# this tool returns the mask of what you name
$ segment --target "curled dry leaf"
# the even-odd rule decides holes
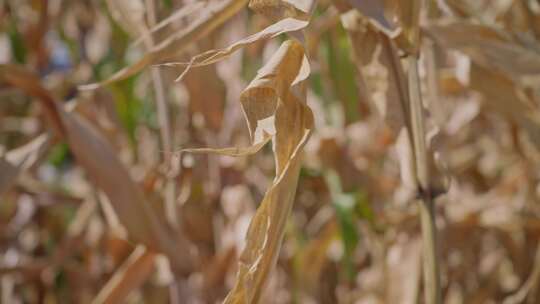
[[[297,31],[303,29],[308,25],[309,21],[292,18],[286,18],[271,25],[261,31],[251,35],[239,41],[224,49],[210,50],[198,55],[194,56],[188,64],[186,68],[177,79],[177,81],[181,80],[187,73],[191,67],[203,66],[215,63],[226,58],[236,51],[246,46],[254,43],[260,40],[265,39],[272,38],[284,33]],[[175,63],[166,65],[176,65]],[[182,62],[180,65],[184,65]]]
[[[41,86],[38,78],[31,73],[20,67],[9,65],[0,65],[0,80],[24,90],[30,95],[38,98],[58,130],[62,130],[59,134],[65,139],[76,159],[95,183],[107,196],[120,220],[132,238],[155,250],[167,254],[174,268],[181,272],[190,268],[191,260],[187,250],[188,246],[187,241],[172,231],[165,223],[160,216],[147,202],[141,189],[132,179],[126,168],[117,157],[115,152],[110,145],[96,129],[87,121],[76,113],[65,111],[46,89]]]
[[[225,300],[224,303],[257,303],[268,275],[276,262],[284,232],[285,224],[292,206],[299,176],[301,152],[313,129],[313,114],[305,103],[306,97],[304,82],[309,74],[309,64],[305,55],[303,46],[295,40],[288,40],[283,44],[264,67],[260,69],[256,77],[241,94],[241,101],[253,145],[249,148],[207,149],[185,150],[193,152],[210,152],[235,156],[255,153],[272,138],[276,171],[276,175],[249,227],[246,238],[247,244],[241,255],[236,284]]]
[[[267,192],[248,229],[246,246],[240,258],[237,280],[233,289],[225,299],[224,303],[257,303],[268,274],[276,263],[283,236],[286,221],[290,212],[293,202],[300,169],[300,161],[302,149],[310,135],[313,127],[313,114],[305,103],[306,94],[302,84],[309,74],[309,67],[302,44],[290,39],[284,43],[265,66],[259,71],[257,76],[244,91],[241,96],[242,105],[248,124],[252,140],[257,143],[264,139],[263,134],[273,134],[273,148],[276,167],[276,177]],[[273,125],[263,123],[269,120],[273,120]]]

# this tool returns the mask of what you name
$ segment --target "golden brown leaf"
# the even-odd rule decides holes
[[[156,254],[147,250],[142,246],[135,247],[135,249],[120,268],[114,274],[111,278],[101,290],[93,301],[94,304],[123,303],[126,299],[130,292],[140,287],[148,278],[152,273],[154,269]]]
[[[177,81],[181,80],[187,73],[191,67],[202,66],[215,63],[226,58],[236,51],[244,47],[263,39],[267,39],[272,38],[284,33],[297,31],[303,29],[308,25],[309,21],[292,18],[287,18],[277,22],[258,32],[238,41],[227,48],[207,51],[201,54],[194,56],[188,64],[179,63],[179,65],[188,65],[182,73],[177,79]],[[169,65],[177,65],[176,63],[170,63]]]
[[[313,115],[305,103],[305,94],[301,87],[309,72],[308,64],[302,45],[295,41],[290,40],[285,42],[264,67],[260,69],[257,76],[241,95],[241,100],[253,142],[259,142],[262,134],[275,134],[273,140],[276,168],[276,176],[265,196],[251,223],[246,237],[247,243],[240,259],[236,284],[225,300],[224,303],[257,303],[267,277],[277,260],[286,222],[292,206],[299,174],[302,149],[310,135],[313,127]],[[264,125],[262,121],[275,120],[273,125]]]

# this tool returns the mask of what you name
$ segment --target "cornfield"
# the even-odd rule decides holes
[[[540,303],[540,1],[528,0],[61,0],[0,0],[0,303],[226,303],[307,303],[403,304]]]

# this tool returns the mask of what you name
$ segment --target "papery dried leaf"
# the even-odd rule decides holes
[[[267,136],[265,139],[248,147],[241,147],[219,148],[197,148],[183,149],[179,152],[196,153],[207,153],[223,155],[230,156],[238,157],[243,156],[248,156],[256,153],[269,142],[272,138],[271,136]]]
[[[59,124],[58,128],[63,131],[63,135],[71,150],[78,162],[87,172],[99,188],[105,192],[123,225],[127,228],[130,237],[158,251],[166,253],[174,267],[183,272],[190,267],[190,257],[188,253],[183,254],[178,250],[184,246],[188,247],[187,241],[180,236],[174,234],[151,206],[146,201],[141,189],[131,178],[126,168],[120,161],[110,145],[96,129],[83,118],[76,113],[66,112],[40,84],[39,79],[31,73],[19,67],[3,64],[0,68],[0,79],[12,85],[20,88],[30,95],[37,97],[49,114],[57,119],[50,119]]]
[[[300,88],[307,75],[305,74],[307,62],[302,45],[295,41],[286,41],[258,74],[241,96],[242,105],[248,122],[253,141],[257,141],[257,135],[263,127],[257,123],[274,115],[275,123],[275,135],[273,144],[276,166],[276,177],[266,194],[251,223],[247,234],[247,244],[240,258],[237,281],[233,289],[225,299],[225,303],[257,303],[267,277],[276,262],[284,232],[285,224],[292,206],[299,174],[301,151],[310,135],[313,124],[313,117],[311,111],[304,103],[305,97],[297,96],[294,91],[298,88],[290,87],[295,85]]]
[[[156,254],[147,250],[142,246],[138,246],[126,260],[123,264],[100,291],[92,303],[95,304],[107,304],[124,303],[130,292],[137,289],[147,280],[154,270]]]
[[[284,33],[297,31],[303,29],[308,25],[309,21],[292,18],[286,18],[275,23],[262,30],[239,41],[224,49],[210,50],[198,55],[194,56],[188,64],[186,68],[183,72],[177,79],[177,81],[181,80],[192,67],[208,65],[215,63],[226,58],[236,51],[244,47],[263,39],[267,39],[272,38]],[[175,63],[167,64],[168,65],[176,65]]]
[[[89,90],[121,80],[125,79],[137,73],[149,65],[156,64],[169,60],[173,57],[178,55],[192,43],[197,41],[210,33],[238,12],[247,4],[248,0],[227,0],[229,1],[220,2],[213,6],[208,8],[204,15],[191,24],[184,30],[174,34],[157,44],[138,61],[123,69],[117,72],[108,79],[98,83],[80,86],[80,88]]]
[[[302,45],[295,41],[286,41],[265,66],[259,70],[258,75],[243,92],[241,96],[242,105],[249,128],[253,146],[245,151],[251,153],[259,149],[267,142],[269,138],[273,138],[276,167],[276,176],[265,196],[250,225],[247,235],[247,244],[241,256],[236,284],[225,300],[225,303],[257,303],[268,274],[275,264],[283,236],[284,227],[292,206],[299,174],[301,150],[309,137],[313,124],[312,113],[300,98],[305,99],[305,91],[302,83],[309,74],[309,66]],[[205,151],[217,153],[224,152],[230,155],[238,150],[209,149]]]
[[[270,135],[273,140],[273,148],[276,167],[276,177],[265,195],[261,204],[252,220],[246,237],[247,243],[240,260],[236,284],[223,303],[257,303],[266,280],[277,259],[283,236],[286,221],[292,206],[299,174],[302,149],[310,135],[313,127],[313,115],[305,103],[306,93],[303,83],[309,75],[309,65],[302,45],[298,42],[290,40],[284,43],[264,67],[260,69],[256,77],[241,94],[241,102],[248,125],[253,146],[247,150],[252,153],[266,143]],[[209,152],[224,152],[212,148]],[[234,150],[224,150],[229,154]]]
[[[540,85],[540,54],[533,49],[522,46],[514,41],[506,34],[490,26],[476,24],[468,22],[445,22],[443,23],[431,24],[424,29],[433,39],[445,47],[458,50],[466,54],[476,63],[484,67],[507,75],[521,84],[536,86]]]

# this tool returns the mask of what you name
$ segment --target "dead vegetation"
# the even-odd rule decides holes
[[[540,299],[540,2],[532,0],[409,0],[206,0],[0,0],[0,303],[292,303],[537,303]]]

